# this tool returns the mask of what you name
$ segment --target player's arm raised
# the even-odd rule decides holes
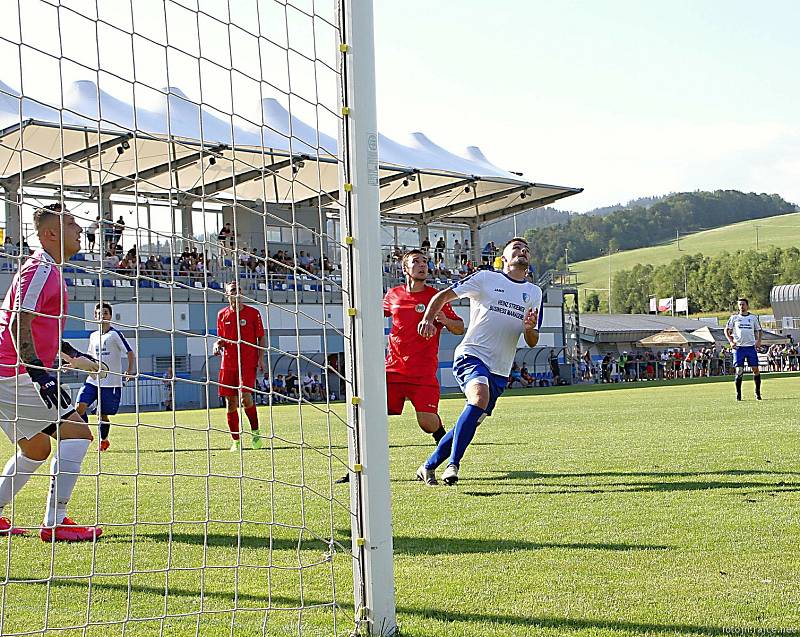
[[[87,372],[91,374],[99,374],[104,378],[108,370],[108,366],[87,353],[81,352],[65,340],[62,339],[60,349],[62,356],[66,362],[68,367]]]
[[[444,305],[458,298],[458,296],[450,287],[439,292],[433,296],[421,320],[418,325],[418,333],[424,338],[432,338],[436,333],[437,328],[435,322],[437,315],[441,312]]]
[[[532,348],[536,346],[539,340],[538,319],[539,308],[530,308],[526,314],[523,322],[524,330],[524,337],[527,345]]]
[[[446,328],[451,333],[455,335],[462,335],[465,331],[464,322],[452,309],[449,305],[445,304],[441,312],[436,315],[435,320]]]

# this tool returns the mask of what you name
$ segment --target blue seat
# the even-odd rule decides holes
[[[215,281],[210,281],[208,285],[209,289],[220,290],[221,286],[219,282]]]
[[[152,286],[152,282],[148,280],[139,280],[139,287],[142,288],[151,288]]]
[[[78,252],[80,253],[75,254],[70,260],[75,261],[83,261],[87,260],[85,254]]]
[[[227,267],[232,267],[233,264],[231,260],[227,259],[224,259],[224,266]]]
[[[64,281],[67,286],[70,287],[74,286],[74,282],[73,279],[69,278],[65,278]]]
[[[102,282],[102,287],[113,287],[113,283],[111,280],[107,279],[103,279]]]

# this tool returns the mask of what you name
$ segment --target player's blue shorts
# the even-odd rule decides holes
[[[117,414],[121,399],[121,388],[104,387],[100,389],[100,403],[97,408],[102,414],[111,416]],[[77,398],[77,403],[86,403],[89,407],[98,400],[98,387],[91,383],[85,383],[79,392]]]
[[[453,369],[454,376],[457,381],[462,392],[466,393],[467,384],[472,380],[481,377],[487,380],[489,388],[489,401],[485,411],[486,415],[490,417],[497,400],[503,392],[508,382],[508,378],[504,376],[493,374],[483,362],[476,357],[466,355],[458,357],[454,360]]]
[[[745,347],[739,346],[734,351],[734,366],[737,367],[743,366],[746,361],[752,370],[759,367],[758,353],[754,346]]]

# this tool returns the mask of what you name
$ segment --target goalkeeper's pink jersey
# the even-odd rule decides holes
[[[31,330],[36,353],[46,367],[52,367],[59,349],[68,308],[67,290],[60,269],[49,254],[38,248],[20,268],[14,277],[0,309],[0,377],[9,377],[25,372],[24,366],[19,363],[16,347],[12,339],[11,328],[12,318],[21,311],[28,311],[36,314],[31,323]]]

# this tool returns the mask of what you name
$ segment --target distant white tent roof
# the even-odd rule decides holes
[[[6,187],[30,186],[55,188],[89,195],[138,194],[156,197],[182,195],[187,198],[255,200],[325,206],[338,200],[337,140],[289,113],[276,99],[262,100],[262,122],[257,124],[235,116],[226,115],[189,101],[179,89],[173,88],[132,96],[131,104],[106,93],[89,81],[76,81],[65,89],[63,111],[22,96],[0,81],[0,181]],[[406,145],[380,135],[381,212],[384,217],[428,223],[444,219],[459,222],[477,220],[479,225],[522,210],[540,207],[583,190],[529,182],[490,163],[477,147],[470,147],[462,157],[435,144],[422,133],[414,133]],[[334,116],[321,105],[319,118]]]

